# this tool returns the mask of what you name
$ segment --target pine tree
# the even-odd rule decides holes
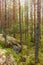
[[[35,41],[34,39],[35,43],[35,63],[38,63],[39,58],[38,57],[39,53],[39,49],[40,37],[40,28],[41,16],[41,0],[37,0],[37,23],[36,21],[36,16],[35,18],[36,14],[36,9],[34,10],[35,14],[34,12],[34,19],[35,17],[34,22],[35,23],[37,24],[33,24],[35,25],[35,29],[34,27],[35,31],[34,30],[35,37]],[[36,0],[35,0],[34,4],[34,8],[36,8]]]
[[[20,44],[21,44],[21,46],[22,46],[22,26],[21,25],[22,25],[22,21],[21,21],[21,4],[20,4],[20,0],[19,0],[19,27],[20,27]],[[22,48],[22,47],[21,47]],[[21,50],[22,50],[22,49]]]
[[[30,31],[31,29],[30,33],[30,37],[31,37],[30,41],[33,42],[33,0],[31,0],[30,3],[30,19],[31,17],[30,24]]]

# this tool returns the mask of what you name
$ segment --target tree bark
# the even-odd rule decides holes
[[[30,41],[33,42],[33,11],[32,13],[33,9],[33,4],[32,0],[29,2],[31,2],[30,5],[30,19],[31,17],[30,24],[30,31],[31,29],[30,33],[30,37],[31,37]]]
[[[39,59],[38,57],[39,53],[39,49],[40,37],[40,28],[41,16],[41,0],[37,0],[37,26],[35,28],[35,63],[38,63]]]
[[[4,35],[5,41],[5,45],[7,45],[6,39],[7,41],[6,34],[6,19],[7,21],[6,16],[6,0],[5,1],[5,20],[4,24],[5,22],[4,29]]]
[[[19,1],[19,21],[20,33],[20,43],[22,46],[22,29],[21,24],[22,26],[21,17],[21,9],[20,0]]]

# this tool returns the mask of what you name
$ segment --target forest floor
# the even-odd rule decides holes
[[[8,64],[8,65],[43,65],[43,38],[41,39],[41,43],[39,44],[39,63],[38,64],[35,64],[34,60],[35,54],[34,53],[35,53],[35,49],[34,49],[35,47],[34,47],[34,43],[30,42],[30,39],[29,40],[28,39],[26,40],[26,44],[24,40],[24,38],[23,39],[22,41],[24,42],[22,43],[22,51],[20,53],[16,53],[16,51],[10,48],[6,48],[2,42],[0,42],[0,65],[5,65],[4,63],[6,63],[6,65]],[[19,39],[19,35],[16,35],[16,39]],[[5,60],[4,62],[2,60]],[[3,55],[5,55],[3,56]],[[3,58],[3,57],[5,57]],[[8,59],[10,59],[8,60]],[[8,61],[10,61],[8,62]],[[12,64],[12,63],[14,63]],[[24,37],[24,36],[23,37]],[[8,56],[9,56],[9,57]],[[11,57],[11,58],[10,58]],[[12,60],[12,61],[11,61]]]

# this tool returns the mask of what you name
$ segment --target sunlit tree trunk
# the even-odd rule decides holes
[[[19,21],[20,33],[20,43],[22,46],[22,29],[21,24],[22,26],[21,15],[21,7],[20,0],[19,1]]]
[[[1,30],[1,0],[0,1],[0,32]]]
[[[36,0],[34,0],[34,43],[35,41],[36,30],[36,11],[37,13],[36,9],[37,11],[36,6],[36,2],[37,4]]]
[[[41,29],[42,27],[41,34],[41,38],[43,34],[43,6],[42,8],[42,13],[41,24]]]
[[[6,19],[7,21],[6,17],[7,13],[6,15],[6,0],[5,1],[5,17],[4,28],[4,32],[5,44],[7,47],[7,43],[6,32],[7,34],[6,29]]]
[[[43,6],[42,8],[42,26],[43,24]]]
[[[5,13],[4,12],[5,4],[5,0],[1,0],[1,19],[2,31],[3,33],[4,25],[4,17]]]
[[[30,41],[33,42],[33,11],[32,13],[33,9],[33,4],[32,0],[30,2],[30,19],[31,17],[30,22],[30,31],[31,29],[30,33],[30,37],[31,37]]]
[[[0,1],[0,22],[1,20],[1,0]]]
[[[8,23],[7,21],[8,27],[8,31],[10,28],[10,0],[6,1],[8,2],[8,21],[7,19]]]

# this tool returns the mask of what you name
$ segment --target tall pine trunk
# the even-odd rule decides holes
[[[16,7],[15,3],[16,5],[16,0],[13,0],[13,19],[14,23],[13,21],[14,25],[16,25]],[[16,38],[15,29],[14,31],[14,38]]]
[[[0,1],[0,32],[2,27],[1,26],[1,0]]]
[[[20,0],[19,1],[19,21],[20,33],[20,39],[21,49],[22,51],[22,27],[21,24],[22,26],[21,15],[21,7]]]
[[[25,42],[28,37],[28,0],[25,0]]]
[[[37,26],[35,28],[35,63],[38,63],[39,58],[38,57],[39,53],[39,49],[40,37],[40,28],[41,16],[41,0],[37,0]]]
[[[33,42],[33,11],[32,13],[33,9],[33,4],[32,0],[30,2],[30,19],[31,17],[30,22],[30,31],[31,29],[30,33],[30,37],[31,37],[30,41]]]
[[[6,19],[7,21],[6,16],[6,0],[5,1],[5,20],[4,24],[5,22],[4,27],[4,32],[5,44],[7,47],[7,43],[6,32]]]

